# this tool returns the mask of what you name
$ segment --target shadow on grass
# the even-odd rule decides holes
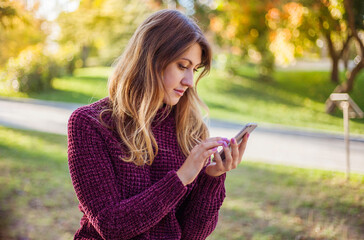
[[[322,80],[322,73],[312,73],[300,72],[295,75],[289,72],[277,73],[278,78],[272,81],[257,80],[257,78],[240,72],[239,75],[221,76],[217,77],[220,81],[210,81],[206,87],[222,95],[230,97],[233,96],[236,98],[249,98],[271,104],[277,104],[296,107],[300,107],[304,106],[303,100],[308,98],[316,102],[324,102],[330,93],[330,84]],[[226,84],[222,84],[225,78],[229,78]],[[289,82],[287,78],[293,78]],[[335,86],[331,86],[332,90]]]
[[[100,99],[99,97],[95,97],[95,94],[87,94],[79,92],[76,88],[74,91],[66,90],[65,90],[52,89],[45,92],[37,93],[30,93],[28,97],[44,100],[52,101],[67,102],[71,103],[88,104],[92,103]]]
[[[358,118],[354,118],[356,119],[351,119],[349,120],[357,123],[364,124],[364,118],[360,119]]]
[[[205,103],[210,107],[208,108],[216,109],[220,109],[228,111],[233,111],[234,109],[233,107],[229,105],[221,104],[218,103],[213,101],[205,100]]]
[[[350,239],[364,239],[364,198],[363,176],[353,178],[352,182],[346,184],[344,174],[327,171],[320,171],[250,162],[245,162],[240,167],[229,173],[226,181],[227,193],[227,198],[224,203],[218,227],[213,234],[219,239],[344,239],[346,231]],[[5,132],[4,128],[0,128],[0,134],[15,136],[20,139],[28,139],[25,144],[19,144],[15,141],[2,141],[0,147],[2,153],[0,173],[0,214],[2,214],[0,232],[2,239],[71,239],[73,234],[79,225],[80,215],[77,208],[77,202],[69,176],[66,158],[64,154],[67,150],[65,136],[18,130],[13,130]],[[39,148],[32,145],[36,139],[42,139],[44,145]],[[57,151],[47,151],[56,146]]]
[[[297,237],[302,235],[302,231],[295,229],[283,224],[272,223],[272,219],[268,219],[254,214],[249,211],[240,210],[223,208],[221,212],[219,225],[216,232],[212,234],[216,236],[212,239],[237,239],[235,240],[245,239],[298,239]],[[225,228],[225,232],[226,231],[233,233],[228,235],[227,232],[223,233],[219,233],[219,228]]]
[[[29,97],[39,99],[53,101],[70,102],[75,103],[88,104],[94,102],[107,95],[107,77],[99,76],[68,75],[61,78],[54,79],[52,84],[54,88],[42,92],[36,93],[29,93]]]
[[[75,77],[71,77],[69,78],[78,79],[97,82],[103,83],[107,83],[108,78],[107,77],[93,76],[79,76]]]
[[[327,171],[321,171],[284,167],[250,162],[245,164],[229,174],[226,182],[228,198],[223,206],[222,213],[223,219],[233,228],[243,228],[246,233],[245,238],[250,239],[257,234],[274,237],[266,239],[294,239],[298,236],[304,236],[299,239],[345,239],[345,231],[350,237],[347,239],[364,239],[364,202],[363,198],[364,188],[361,184],[364,178],[354,183],[344,183],[344,174]],[[313,230],[320,225],[319,233]]]
[[[234,71],[234,75],[248,80],[252,82],[261,84],[261,87],[265,85],[270,85],[275,88],[300,97],[303,98],[307,98],[317,102],[325,102],[326,100],[333,91],[337,85],[330,81],[330,72],[320,71],[281,71],[275,72],[273,78],[275,79],[271,82],[265,82],[259,79],[258,75],[252,73],[253,67],[244,66]],[[364,71],[358,75],[355,81],[353,91],[350,93],[359,106],[364,107],[364,98],[360,97],[364,88]],[[341,78],[345,79],[344,73],[341,73]]]
[[[0,239],[7,239],[11,240],[20,239],[71,239],[78,225],[79,217],[79,213],[77,207],[77,200],[75,196],[69,174],[66,154],[67,150],[67,144],[66,137],[61,135],[49,134],[20,130],[8,129],[1,127],[0,134],[8,134],[8,141],[3,135],[0,145],[1,158],[0,162],[1,166],[0,171],[0,211],[1,216],[0,227]],[[19,141],[10,140],[9,138],[17,138]]]
[[[37,152],[31,149],[27,149],[20,146],[12,147],[13,146],[8,146],[4,143],[0,143],[1,152],[5,154],[7,159],[11,159],[11,162],[15,165],[13,166],[18,166],[29,167],[33,166],[41,169],[48,170],[53,170],[47,168],[52,167],[55,171],[57,168],[62,167],[68,162],[66,156],[62,156],[56,155],[51,152]],[[16,152],[16,154],[12,153]]]
[[[260,85],[259,87],[255,86],[256,87],[250,86],[243,86],[237,81],[231,81],[230,83],[220,87],[220,91],[224,92],[228,96],[232,95],[236,97],[250,98],[268,102],[273,103],[281,104],[289,106],[297,107],[301,106],[301,103],[296,103],[286,96],[280,95],[279,92],[273,90],[270,82],[266,84],[260,82],[253,85]]]
[[[9,222],[9,219],[6,217],[9,216],[11,214],[10,212],[5,210],[3,206],[4,206],[1,200],[0,201],[0,221],[0,239],[7,239],[8,234],[11,230]]]
[[[279,88],[283,90],[297,95],[303,98],[308,98],[314,101],[319,102],[325,102],[330,94],[334,89],[337,86],[329,81],[329,72],[321,72],[317,71],[311,72],[307,72],[293,71],[291,72],[276,72],[275,77],[276,83]]]
[[[258,75],[248,74],[246,72],[242,71],[230,71],[229,73],[233,75],[234,75],[247,79],[251,81],[255,81],[263,83],[266,83],[268,84],[271,83],[260,78],[259,77]]]
[[[343,121],[343,111],[337,108],[336,108],[334,112],[331,114],[329,115],[333,117],[334,117],[338,119],[342,119]],[[359,124],[363,124],[364,122],[364,118],[352,118],[351,117],[350,122],[354,122]],[[360,108],[363,110],[364,112],[364,108]]]
[[[290,71],[288,72],[276,72],[275,75],[276,82],[275,83],[281,89],[285,91],[299,95],[303,98],[307,97],[311,100],[324,103],[333,91],[336,88],[337,84],[330,81],[330,72],[311,71],[313,72],[305,71],[306,72],[298,71]],[[349,93],[356,103],[364,109],[364,98],[362,97],[363,93],[364,85],[364,71],[357,76],[354,85],[353,90]],[[341,79],[345,79],[344,74],[345,73],[341,73],[342,76]]]

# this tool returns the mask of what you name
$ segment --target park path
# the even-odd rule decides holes
[[[282,126],[273,125],[259,124],[259,127],[251,134],[246,152],[244,158],[253,161],[257,161],[288,165],[311,168],[345,171],[345,149],[343,137],[339,134],[332,134],[314,131],[309,131],[298,128],[290,128]],[[72,103],[65,103],[27,99],[9,99],[0,97],[0,125],[16,128],[34,130],[65,135],[67,132],[67,121],[71,113],[81,105]],[[351,136],[350,149],[351,172],[364,173],[364,136]],[[233,137],[240,129],[242,125],[230,123],[212,119],[208,124],[210,130],[211,136]]]

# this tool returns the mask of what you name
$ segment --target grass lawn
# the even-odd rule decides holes
[[[79,224],[79,220],[80,214],[78,210],[76,199],[68,172],[67,157],[67,141],[66,136],[47,134],[30,131],[24,131],[11,129],[0,127],[0,235],[0,239],[16,240],[21,239],[72,239],[75,231]]]
[[[52,84],[54,89],[45,92],[37,93],[31,93],[27,94],[23,93],[16,93],[8,91],[4,88],[0,88],[0,96],[32,98],[45,100],[69,102],[81,103],[86,104],[99,100],[107,95],[107,78],[110,73],[111,68],[103,67],[97,68],[91,68],[77,69],[73,76],[66,76],[59,78],[54,79]]]
[[[223,71],[213,71],[206,79],[202,80],[198,88],[200,94],[210,108],[210,115],[215,118],[223,119],[236,122],[247,122],[270,123],[328,131],[343,132],[342,114],[339,110],[333,115],[325,114],[325,101],[336,86],[328,82],[328,72],[311,72],[279,71],[275,73],[273,82],[267,82],[258,80],[251,68],[243,68],[235,76]],[[351,95],[360,107],[364,110],[364,72],[357,81],[354,90]],[[352,119],[350,127],[351,133],[364,134],[364,119]]]
[[[229,174],[226,181],[227,197],[222,207],[218,226],[208,240],[237,239],[349,239],[354,240],[364,239],[364,175],[353,174],[350,182],[345,183],[345,174],[336,172],[295,168],[246,161]],[[81,215],[78,210],[76,198],[71,183],[68,171],[66,151],[67,147],[66,137],[61,135],[49,134],[0,127],[0,239],[14,240],[19,239],[71,239],[78,226]]]
[[[325,101],[336,86],[328,81],[329,72],[321,72],[277,71],[274,76],[275,81],[265,82],[257,79],[252,67],[243,67],[233,75],[224,71],[219,71],[215,67],[207,78],[202,79],[198,87],[198,92],[209,107],[211,117],[239,123],[248,122],[269,123],[308,128],[326,131],[343,132],[342,114],[339,110],[333,115],[325,114]],[[72,102],[87,104],[107,96],[107,77],[110,72],[110,68],[99,68],[92,68],[78,69],[73,76],[55,79],[53,83],[54,90],[38,94],[29,94],[11,93],[0,89],[0,95],[7,96],[28,97],[48,100]],[[356,81],[352,97],[363,110],[364,108],[364,71]],[[352,119],[349,130],[354,134],[364,134],[364,119]]]

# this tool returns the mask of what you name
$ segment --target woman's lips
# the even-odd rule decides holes
[[[183,95],[185,91],[183,90],[174,89],[174,90],[179,96],[183,96]]]

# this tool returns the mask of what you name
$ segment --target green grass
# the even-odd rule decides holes
[[[351,182],[346,185],[344,173],[318,170],[304,169],[253,162],[245,162],[229,174],[226,183],[227,197],[222,207],[220,221],[215,231],[209,240],[236,239],[338,239],[364,239],[364,222],[363,218],[364,208],[364,175],[355,175]]]
[[[338,109],[334,115],[325,114],[325,101],[336,86],[328,81],[329,72],[321,72],[277,71],[274,75],[274,81],[268,82],[259,80],[251,67],[243,67],[234,75],[214,68],[209,76],[201,80],[198,89],[199,94],[209,107],[211,117],[234,122],[252,122],[278,124],[326,131],[343,132],[342,113]],[[27,94],[11,93],[0,89],[0,95],[7,96],[28,97],[48,100],[83,103],[87,104],[107,96],[107,78],[111,68],[99,68],[92,68],[78,69],[73,76],[58,78],[53,81],[54,90],[37,94]],[[354,91],[350,94],[360,107],[364,110],[364,71],[355,82]],[[350,132],[354,134],[364,134],[364,119],[351,119]]]
[[[28,93],[30,94],[10,92],[4,88],[0,88],[0,96],[14,97],[33,98],[52,101],[73,102],[77,103],[88,104],[98,100],[106,96],[107,94],[107,78],[110,73],[111,69],[106,67],[98,67],[93,68],[85,68],[76,70],[73,76],[67,76],[59,78],[54,79],[52,84],[54,89],[47,91],[39,93]]]
[[[227,197],[222,207],[218,224],[216,229],[208,240],[236,239],[287,239],[364,239],[364,175],[352,174],[350,182],[346,183],[344,174],[339,172],[304,169],[252,162],[245,162],[236,169],[229,173],[226,181]],[[0,239],[14,240],[19,239],[71,239],[78,227],[81,216],[77,206],[77,200],[74,193],[68,171],[67,160],[67,143],[66,136],[0,127]]]
[[[343,132],[342,114],[339,110],[333,115],[325,114],[325,101],[336,86],[328,82],[328,72],[307,72],[285,71],[276,72],[274,76],[274,81],[269,82],[258,80],[250,68],[242,68],[241,73],[233,76],[224,71],[219,71],[213,70],[207,78],[202,80],[198,88],[199,93],[210,108],[210,113],[211,117],[236,122],[248,122],[269,123],[308,128],[328,131]],[[360,107],[364,110],[364,99],[363,95],[364,85],[364,71],[356,82],[355,88],[351,95]],[[352,119],[350,127],[351,133],[364,134],[364,119]]]
[[[0,211],[1,215],[0,222],[0,239],[71,239],[79,224],[80,215],[78,209],[76,199],[68,172],[67,157],[67,140],[65,136],[26,131],[17,130],[0,127]]]

